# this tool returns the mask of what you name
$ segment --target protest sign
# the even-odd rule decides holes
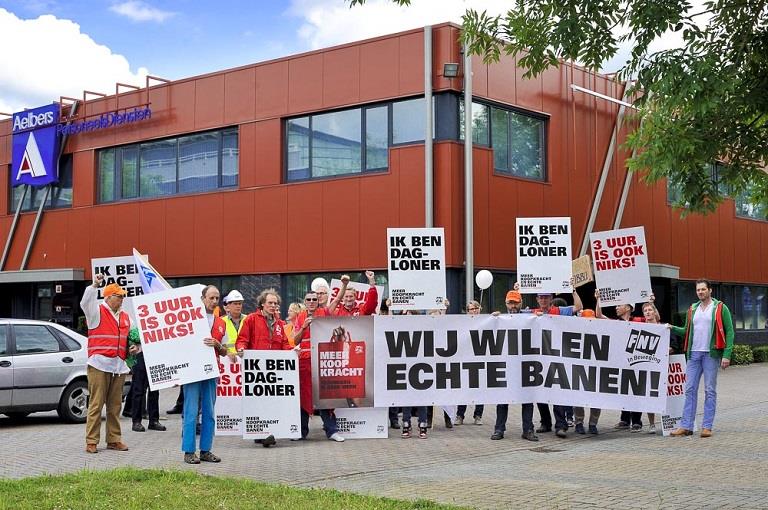
[[[213,348],[204,344],[204,339],[211,336],[211,330],[201,298],[202,285],[192,285],[175,289],[136,296],[133,303],[151,390],[157,390],[179,385],[219,377],[218,360]]]
[[[313,402],[314,407],[320,409],[335,409],[349,407],[373,407],[373,317],[324,317],[313,320],[311,330]]]
[[[572,270],[574,286],[577,288],[593,281],[594,279],[590,257],[588,254],[572,260]]]
[[[370,288],[370,284],[349,281],[347,288],[351,288],[355,290],[355,294],[356,304],[360,306],[364,304],[366,295]],[[332,279],[330,285],[330,294],[329,301],[332,301],[338,294],[342,286],[341,280],[337,279]],[[377,301],[375,313],[379,313],[381,297],[383,296],[384,286],[380,286],[376,285],[378,299]],[[341,302],[338,306],[342,306]]]
[[[666,397],[669,333],[665,326],[651,324],[583,319],[578,317],[518,314],[497,316],[442,316],[439,321],[425,316],[375,316],[375,407],[465,404],[480,403],[485,404],[534,402],[651,412],[663,412]]]
[[[135,263],[133,256],[99,258],[91,259],[91,275],[101,274],[105,277],[98,289],[97,300],[100,304],[103,300],[102,290],[107,285],[115,283],[126,290],[126,297],[123,302],[123,310],[127,312],[131,316],[131,320],[135,323],[135,316],[133,316],[133,309],[132,300],[133,296],[144,294],[138,268]]]
[[[335,410],[337,421],[338,431],[345,439],[388,438],[388,409],[384,408],[341,408]]]
[[[277,438],[301,438],[300,423],[299,381],[297,353],[292,350],[245,350],[242,363],[243,373],[243,398],[242,402],[243,438],[260,439],[273,435]]]
[[[556,293],[572,291],[571,281],[572,271],[570,217],[548,217],[546,218],[517,218],[516,224],[517,232],[517,262],[518,280],[521,293]]]
[[[216,427],[215,434],[221,436],[242,436],[242,392],[243,388],[242,363],[239,358],[233,362],[226,356],[221,356],[219,360],[219,379],[217,385],[217,397],[215,403]]]
[[[445,309],[443,302],[446,295],[444,228],[387,228],[388,248],[388,279],[391,303],[390,310],[416,310]]]
[[[621,304],[632,304],[648,301],[652,291],[644,231],[644,226],[609,231],[590,233],[590,241],[595,269],[595,277],[596,285],[600,292],[600,300],[603,307],[613,306]]]
[[[662,415],[662,431],[664,436],[668,436],[673,431],[679,427],[682,418],[685,400],[686,374],[686,356],[682,355],[669,355],[669,365],[666,406],[665,412]],[[698,430],[698,425],[694,422],[693,430]]]

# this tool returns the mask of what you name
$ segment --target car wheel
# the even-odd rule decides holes
[[[58,414],[63,420],[73,423],[83,423],[86,421],[89,401],[89,394],[87,382],[83,380],[78,380],[73,382],[64,390],[57,410]]]
[[[4,413],[10,420],[15,421],[20,421],[27,417],[30,413],[28,412],[7,412],[9,413]]]

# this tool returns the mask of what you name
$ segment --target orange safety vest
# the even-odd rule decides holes
[[[130,321],[127,313],[121,310],[116,321],[112,312],[103,305],[99,305],[100,320],[97,327],[88,331],[88,356],[101,355],[108,357],[118,357],[125,360],[127,356],[128,346],[128,336],[130,328]]]

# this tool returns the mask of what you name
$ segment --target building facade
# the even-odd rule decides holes
[[[423,30],[414,30],[172,82],[158,81],[148,87],[80,101],[75,113],[82,128],[68,129],[59,161],[60,181],[46,194],[44,188],[30,189],[24,196],[18,221],[13,221],[24,187],[11,187],[12,121],[0,120],[0,238],[8,248],[0,275],[0,316],[37,317],[77,327],[79,294],[90,279],[90,259],[129,254],[135,246],[172,284],[217,283],[225,291],[237,287],[250,300],[265,286],[277,286],[287,301],[301,295],[314,277],[375,269],[386,283],[386,228],[425,226],[425,67],[432,84],[434,187],[434,226],[445,227],[448,289],[456,313],[464,295],[464,206],[463,77],[444,77],[444,63],[462,62],[457,25],[431,26],[428,45]],[[485,297],[486,308],[503,309],[503,295],[515,280],[515,218],[519,216],[571,216],[574,254],[578,252],[591,223],[593,231],[645,225],[654,287],[664,320],[677,319],[695,297],[692,281],[703,275],[716,282],[715,295],[732,307],[740,341],[765,340],[768,269],[760,254],[768,252],[768,223],[764,214],[738,199],[728,200],[713,215],[684,217],[670,205],[675,194],[662,182],[650,186],[626,172],[622,143],[632,120],[617,124],[619,105],[573,88],[572,84],[621,100],[624,86],[613,78],[565,64],[534,79],[524,79],[514,57],[503,56],[499,63],[487,65],[477,58],[472,59],[474,266],[494,272],[495,283]],[[97,124],[104,115],[120,115],[147,108],[152,110],[144,119],[107,126]],[[589,306],[591,289],[581,291]]]

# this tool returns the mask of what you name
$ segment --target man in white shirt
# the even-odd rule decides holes
[[[97,446],[100,440],[101,417],[102,409],[106,404],[107,449],[122,451],[129,449],[122,441],[119,418],[124,382],[129,369],[125,361],[128,353],[128,336],[131,325],[129,315],[121,309],[126,291],[115,283],[105,286],[102,293],[104,300],[101,304],[97,303],[98,290],[104,279],[103,275],[98,274],[94,276],[92,285],[86,288],[80,305],[85,315],[88,332],[88,350],[87,375],[90,398],[86,424],[86,453],[98,453]]]

